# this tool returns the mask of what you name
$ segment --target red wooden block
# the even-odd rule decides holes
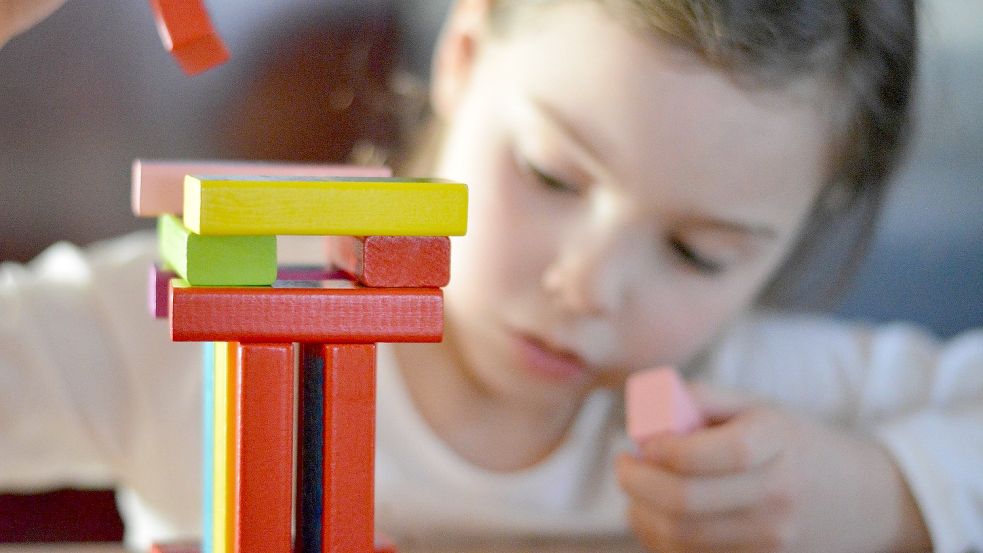
[[[182,281],[172,280],[169,304],[171,336],[174,341],[305,342],[312,343],[439,342],[443,331],[443,296],[441,290],[425,288],[382,289],[360,288],[276,288],[254,287],[233,288],[215,287],[187,287]]]
[[[374,551],[374,467],[376,379],[376,345],[324,345],[323,349],[324,369],[323,393],[325,398],[322,473],[323,478],[322,541],[327,551],[349,552]]]
[[[148,278],[148,306],[150,313],[154,318],[161,319],[168,317],[168,287],[169,281],[177,276],[174,272],[164,269],[157,263],[151,265]]]
[[[450,241],[448,237],[434,236],[372,236],[362,237],[340,236],[327,236],[328,259],[338,268],[350,274],[363,285],[373,287],[442,287],[448,284],[450,276]]]
[[[166,49],[172,53],[183,70],[189,74],[196,74],[229,60],[229,53],[215,31],[202,0],[149,0],[154,13],[159,33]]]
[[[200,545],[196,542],[192,543],[153,544],[151,553],[201,553]],[[397,553],[397,547],[383,537],[377,536],[375,544],[375,553]]]
[[[233,530],[236,553],[290,553],[292,544],[293,459],[294,355],[292,343],[280,344],[242,344],[238,346],[236,365],[236,400],[235,501]]]

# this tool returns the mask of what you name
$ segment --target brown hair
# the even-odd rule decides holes
[[[812,211],[792,252],[759,296],[758,305],[783,308],[832,307],[867,251],[891,172],[896,168],[909,135],[917,46],[915,0],[649,0],[577,0],[595,2],[631,27],[658,34],[727,72],[743,85],[780,87],[802,78],[819,78],[831,84],[831,105],[844,107],[831,117],[837,128],[828,183]],[[494,30],[504,30],[521,8],[544,6],[566,0],[492,0],[491,24]],[[434,149],[441,132],[431,126],[423,151]],[[413,171],[426,170],[427,152],[410,164]]]

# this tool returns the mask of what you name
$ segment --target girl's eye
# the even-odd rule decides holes
[[[687,245],[684,241],[677,237],[669,237],[669,243],[670,247],[675,254],[684,262],[701,273],[709,275],[716,275],[722,273],[726,268],[724,264],[704,256],[694,249]]]
[[[537,167],[528,161],[524,161],[523,165],[528,173],[537,181],[546,188],[560,192],[569,193],[579,193],[579,188],[547,173]]]

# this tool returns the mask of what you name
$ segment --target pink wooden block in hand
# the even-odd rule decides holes
[[[704,419],[676,370],[670,367],[663,367],[642,371],[631,375],[627,381],[626,392],[627,432],[630,438],[639,446],[654,435],[664,432],[684,434],[704,426]]]

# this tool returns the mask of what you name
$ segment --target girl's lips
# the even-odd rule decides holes
[[[554,348],[548,344],[532,336],[520,333],[516,337],[516,347],[520,361],[525,368],[540,377],[548,380],[570,382],[584,378],[588,371],[586,363],[576,354]]]

